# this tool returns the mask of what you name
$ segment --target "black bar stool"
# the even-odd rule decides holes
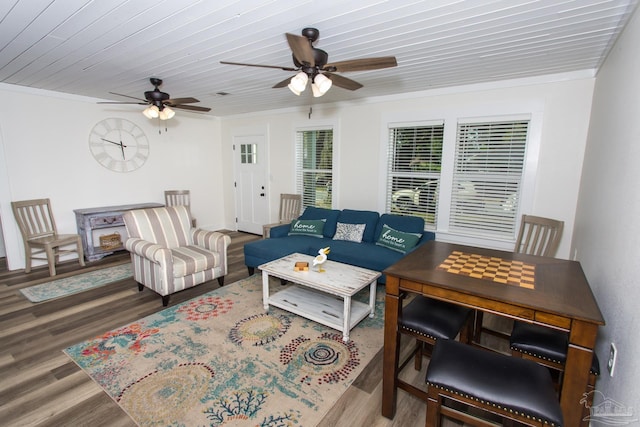
[[[561,392],[564,367],[566,360],[569,340],[568,333],[552,329],[544,326],[515,321],[510,340],[510,346],[513,356],[528,359],[559,372],[557,388]],[[583,427],[589,427],[589,409],[593,404],[593,394],[597,378],[600,374],[600,366],[598,357],[594,351],[588,382],[585,392],[587,401],[584,408]]]
[[[534,362],[480,349],[451,340],[441,340],[436,343],[427,372],[428,396],[426,426],[431,427],[439,426],[442,415],[479,427],[493,426],[495,424],[467,412],[443,404],[444,398],[530,426],[546,427],[562,425],[563,421],[560,405],[550,373],[546,368]]]
[[[401,371],[414,354],[415,356],[414,366],[416,370],[422,369],[422,356],[431,354],[431,349],[425,352],[425,345],[433,346],[438,340],[454,340],[459,333],[461,342],[470,343],[472,331],[472,318],[473,310],[465,307],[418,295],[404,307],[398,321],[398,329],[400,333],[416,338],[416,346],[407,359],[399,364],[396,374]],[[427,394],[422,390],[405,381],[398,379],[398,387],[427,402]]]

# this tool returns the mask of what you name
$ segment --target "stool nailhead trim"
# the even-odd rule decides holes
[[[433,335],[426,334],[420,331],[410,328],[404,326],[400,326],[400,329],[423,336],[429,338],[433,340],[437,340],[438,338],[431,336]]]
[[[522,349],[511,346],[511,350],[517,351],[534,357],[552,362],[560,364],[564,364],[566,362],[556,360],[554,359],[545,357],[539,354],[523,350]],[[599,376],[599,374],[590,369],[590,373],[594,375]]]
[[[470,399],[481,403],[487,405],[487,404],[499,409],[535,420],[551,426],[555,426],[557,425],[541,418],[533,416],[529,414],[499,405],[494,402],[486,401],[451,388],[442,386],[428,381],[428,386],[432,386],[439,389]]]

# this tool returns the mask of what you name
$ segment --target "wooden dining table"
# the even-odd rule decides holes
[[[565,426],[579,426],[582,412],[581,398],[586,389],[598,328],[605,322],[579,262],[434,241],[429,241],[385,270],[386,279],[382,416],[394,418],[398,384],[399,342],[398,319],[401,314],[403,300],[408,293],[415,293],[520,321],[543,325],[569,333],[569,343],[560,399]]]

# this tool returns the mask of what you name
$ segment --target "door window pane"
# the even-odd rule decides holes
[[[241,144],[240,148],[241,160],[241,164],[253,164],[257,163],[257,144]]]

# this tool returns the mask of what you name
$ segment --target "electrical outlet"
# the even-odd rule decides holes
[[[611,343],[610,347],[609,360],[608,358],[607,368],[610,376],[613,377],[617,354],[617,349],[614,343]]]

